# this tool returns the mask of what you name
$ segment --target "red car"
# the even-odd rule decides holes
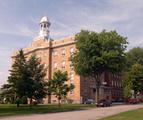
[[[128,100],[128,103],[131,104],[136,104],[140,103],[140,100],[136,98],[132,98]]]

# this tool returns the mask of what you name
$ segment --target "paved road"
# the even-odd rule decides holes
[[[135,109],[142,108],[143,108],[143,105],[118,105],[120,106],[116,106],[104,108],[97,108],[86,110],[80,111],[68,112],[56,113],[46,114],[36,115],[20,116],[15,117],[1,118],[0,120],[97,120],[104,117],[116,114],[122,112]]]

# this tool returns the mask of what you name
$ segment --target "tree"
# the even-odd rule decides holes
[[[75,39],[77,40],[76,44],[77,52],[71,57],[71,61],[73,62],[75,70],[76,73],[80,75],[87,76],[94,80],[95,81],[96,91],[96,101],[100,100],[99,99],[99,90],[102,83],[101,82],[101,76],[103,72],[108,71],[112,73],[118,73],[122,71],[124,67],[125,61],[125,52],[124,52],[127,46],[127,43],[126,38],[121,36],[115,31],[106,32],[105,30],[100,33],[97,33],[83,30],[78,34],[77,34]]]
[[[143,65],[143,48],[138,47],[134,47],[136,48],[133,48],[127,52],[127,63],[128,67],[127,65],[128,70],[130,70],[133,64],[134,65],[136,63],[138,63],[142,65]]]
[[[24,55],[23,50],[20,50],[18,54],[16,56],[14,60],[14,62],[12,66],[12,70],[10,70],[10,75],[8,78],[8,84],[3,86],[8,86],[8,88],[7,92],[12,89],[15,94],[17,106],[18,107],[20,103],[20,100],[24,101],[29,98],[30,100],[30,106],[32,103],[32,99],[38,100],[41,99],[46,96],[46,90],[45,85],[46,87],[46,82],[44,81],[46,74],[46,69],[45,69],[43,64],[41,64],[41,61],[34,55],[33,55],[29,58],[26,59]],[[3,93],[5,94],[4,91]]]
[[[19,106],[19,102],[22,97],[27,95],[27,91],[29,90],[29,86],[31,86],[28,84],[33,82],[29,81],[28,80],[29,73],[27,71],[26,59],[24,55],[23,50],[20,50],[18,54],[16,56],[14,62],[12,66],[12,70],[10,70],[10,76],[8,78],[8,83],[15,91],[16,96],[17,100],[16,99],[17,103],[17,107]]]
[[[72,84],[69,85],[65,83],[68,81],[68,77],[67,72],[63,72],[59,70],[55,72],[54,71],[53,79],[51,80],[49,80],[49,89],[51,89],[52,94],[56,96],[58,100],[58,104],[60,108],[61,104],[61,99],[67,98],[66,97],[69,91],[73,90],[74,89],[74,85]]]
[[[15,89],[14,89],[12,85],[8,84],[4,84],[3,86],[2,84],[0,96],[2,104],[3,103],[10,103],[14,104],[16,99]]]
[[[124,72],[123,79],[122,83],[123,81],[122,85],[123,83],[123,94],[126,101],[130,98],[131,98],[132,94],[131,92],[132,88],[132,82],[129,78],[129,73],[128,72]]]
[[[46,80],[45,82],[46,70],[47,70],[44,66],[44,64],[41,64],[41,60],[40,59],[35,56],[37,55],[32,55],[27,62],[28,70],[28,71],[30,75],[29,79],[33,82],[33,85],[29,87],[32,87],[31,92],[29,92],[28,97],[29,97],[31,102],[30,103],[32,102],[32,99],[34,99],[38,101],[44,99],[42,98],[46,97]]]
[[[48,103],[51,103],[51,96],[53,87],[52,89],[52,87],[51,80],[47,82],[46,85],[46,92],[48,96]]]
[[[138,89],[143,89],[142,86],[143,82],[142,84],[141,80],[142,82],[141,78],[142,80],[141,76],[142,78],[141,74],[143,71],[142,72],[143,60],[143,48],[137,47],[130,49],[127,53],[127,67],[126,71],[127,71],[129,75],[128,76],[128,81],[129,79],[132,84],[132,89],[135,91],[134,96],[136,97],[137,92],[141,91],[140,92],[142,91]],[[125,84],[128,88],[128,84],[129,83]],[[126,87],[125,85],[124,87]]]
[[[130,72],[129,73],[129,78],[132,83],[132,88],[134,91],[134,97],[136,98],[137,93],[141,93],[143,90],[143,66],[137,63],[133,65]]]

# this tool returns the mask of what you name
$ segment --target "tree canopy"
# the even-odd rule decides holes
[[[137,47],[130,49],[127,53],[127,61],[128,69],[130,69],[132,65],[134,65],[136,63],[143,65],[143,48],[139,47]]]
[[[98,33],[90,31],[83,30],[78,34],[77,34],[75,39],[77,40],[76,44],[77,52],[71,57],[71,61],[73,62],[76,73],[80,75],[90,76],[95,80],[96,86],[97,94],[99,94],[99,88],[101,84],[101,78],[100,80],[101,75],[104,71],[108,71],[112,73],[118,73],[122,71],[124,67],[126,59],[125,55],[125,51],[127,46],[127,42],[126,40],[127,38],[120,35],[115,31],[111,31],[109,32],[105,31],[105,30],[100,33]],[[100,95],[97,95],[97,100],[99,96]]]
[[[26,59],[25,54],[24,56],[23,50],[20,50],[18,54],[16,56],[13,63],[12,68],[10,71],[10,75],[8,78],[8,84],[3,85],[3,93],[7,91],[8,93],[10,89],[11,91],[15,95],[14,97],[19,104],[19,100],[23,98],[23,97],[28,98],[29,98],[32,103],[32,99],[38,100],[44,98],[46,94],[46,84],[44,80],[45,78],[46,72],[46,68],[45,70],[43,63],[42,65],[40,59],[39,59],[35,57],[37,56],[33,55],[29,58]]]
[[[131,90],[134,90],[134,95],[136,98],[137,93],[141,93],[143,90],[143,79],[142,81],[143,73],[142,75],[143,71],[143,48],[139,47],[137,47],[130,49],[126,54],[127,61],[126,64],[126,74],[127,72],[126,76],[127,74],[126,78],[129,80],[124,79],[123,84],[124,82],[124,88],[128,88],[130,88],[130,89],[127,93],[127,89],[126,90],[126,92],[124,92],[125,97],[126,95],[126,94],[130,92],[131,94]],[[132,87],[129,87],[130,86]]]
[[[143,66],[137,63],[133,65],[129,73],[129,78],[132,83],[132,90],[134,90],[134,94],[136,98],[137,93],[139,92],[139,93],[143,91]]]

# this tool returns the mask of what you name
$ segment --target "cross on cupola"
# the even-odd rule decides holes
[[[40,22],[40,28],[39,37],[43,37],[47,39],[49,39],[49,31],[50,23],[47,17],[45,16],[43,17],[42,18]]]

